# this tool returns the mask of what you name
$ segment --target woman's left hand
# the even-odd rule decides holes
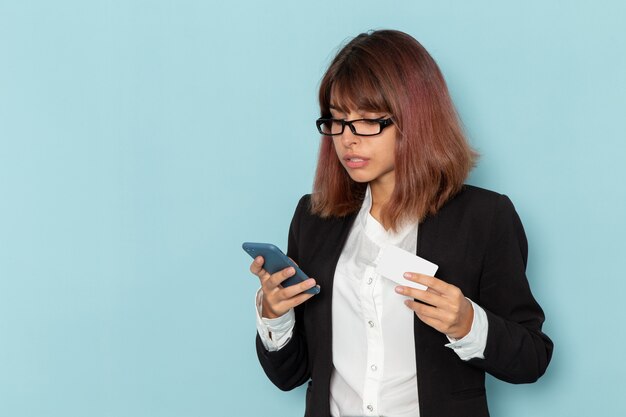
[[[403,275],[408,280],[427,286],[427,290],[420,290],[404,286],[396,286],[396,292],[427,304],[419,303],[413,300],[406,300],[405,304],[413,311],[421,321],[451,338],[460,339],[467,335],[470,331],[473,319],[473,310],[471,302],[465,298],[461,290],[457,287],[431,276],[408,272]]]

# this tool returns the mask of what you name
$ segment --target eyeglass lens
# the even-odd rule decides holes
[[[320,125],[320,129],[324,134],[337,135],[342,133],[345,125],[349,128],[352,127],[352,133],[359,135],[374,135],[379,134],[381,130],[381,126],[379,122],[375,120],[358,120],[349,122],[331,119]]]

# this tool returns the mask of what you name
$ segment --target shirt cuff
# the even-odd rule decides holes
[[[263,293],[260,288],[256,294],[256,327],[261,340],[266,350],[271,351],[278,351],[289,342],[292,336],[295,323],[295,315],[292,308],[282,316],[272,319],[262,317],[262,301]]]
[[[460,339],[455,339],[448,337],[449,343],[444,346],[453,349],[460,359],[465,361],[476,358],[480,359],[484,359],[484,351],[486,346],[488,330],[488,320],[485,311],[478,305],[468,298],[472,305],[474,313],[472,324],[470,331],[466,336]]]

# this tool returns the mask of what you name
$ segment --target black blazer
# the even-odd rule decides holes
[[[553,343],[541,330],[545,315],[531,293],[525,273],[527,257],[527,242],[521,222],[511,202],[506,196],[472,186],[464,186],[461,192],[443,206],[436,215],[428,217],[419,225],[417,248],[418,255],[439,265],[437,277],[460,288],[464,295],[478,304],[486,311],[488,319],[488,337],[483,359],[461,360],[452,349],[445,347],[447,338],[415,317],[414,326],[420,417],[480,417],[489,415],[485,392],[484,373],[488,372],[497,378],[512,383],[535,382],[545,371],[551,358]],[[329,390],[332,368],[332,319],[331,302],[334,270],[356,215],[323,219],[310,213],[310,195],[300,200],[291,223],[288,242],[288,253],[310,277],[314,277],[321,287],[321,292],[295,309],[296,322],[292,339],[278,352],[267,352],[258,337],[256,343],[259,360],[269,379],[282,390],[290,390],[308,381],[305,416],[330,416]]]

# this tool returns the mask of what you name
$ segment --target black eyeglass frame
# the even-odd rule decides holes
[[[316,125],[319,133],[325,136],[337,136],[343,134],[346,125],[348,125],[351,131],[354,135],[367,137],[370,136],[375,136],[381,134],[384,129],[389,126],[393,125],[393,120],[390,118],[368,119],[366,118],[351,120],[350,121],[342,119],[324,118],[320,118],[316,120]],[[356,129],[352,123],[364,121],[372,123],[379,123],[380,129],[378,133],[370,134],[361,134],[356,132]],[[341,131],[337,133],[327,133],[323,132],[321,126],[329,122],[337,122],[341,124]]]

